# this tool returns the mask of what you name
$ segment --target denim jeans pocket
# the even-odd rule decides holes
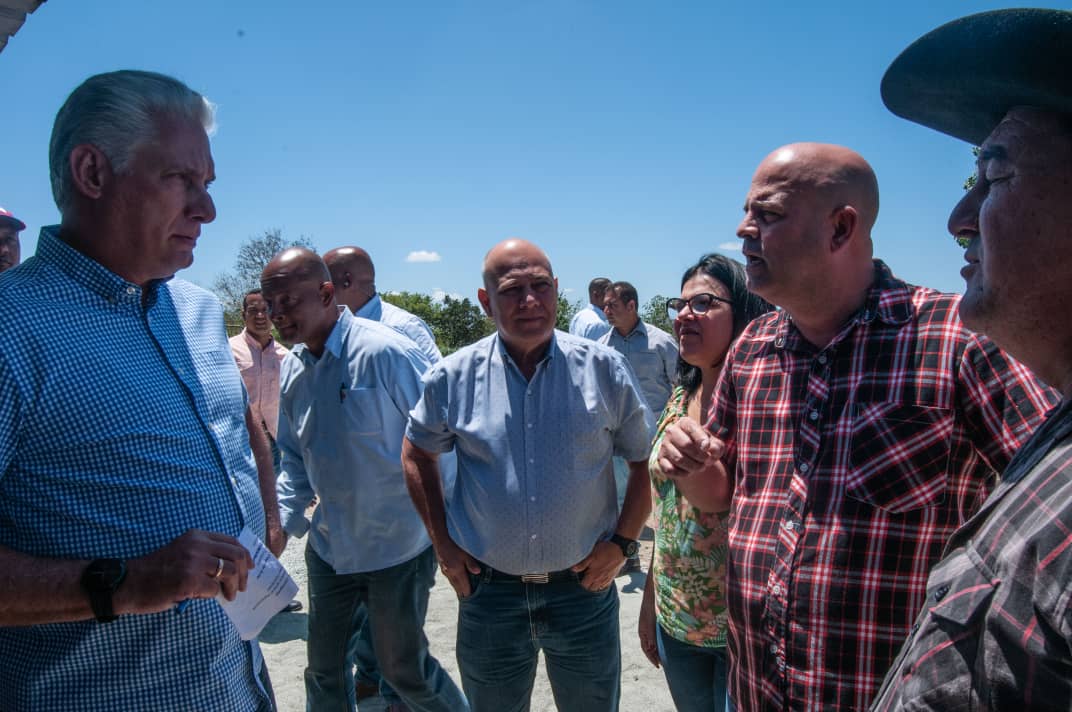
[[[472,601],[480,594],[484,587],[483,574],[473,574],[467,571],[467,574],[470,586],[470,592],[468,596],[463,597],[459,597],[459,604],[464,604]]]

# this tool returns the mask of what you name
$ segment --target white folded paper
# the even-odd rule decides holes
[[[216,599],[233,622],[243,640],[249,640],[255,638],[271,618],[288,604],[297,593],[298,587],[279,561],[247,526],[239,535],[239,542],[250,552],[255,566],[249,571],[246,590],[239,592],[234,601],[227,601],[221,593]]]

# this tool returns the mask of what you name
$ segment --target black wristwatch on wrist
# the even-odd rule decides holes
[[[610,537],[609,541],[619,546],[626,558],[630,558],[636,555],[639,550],[639,543],[635,540],[626,538],[615,533]]]
[[[125,562],[118,559],[98,559],[91,562],[84,571],[80,580],[81,587],[87,593],[92,610],[97,621],[103,623],[112,622],[119,617],[114,613],[113,602],[113,595],[125,578],[126,574]]]

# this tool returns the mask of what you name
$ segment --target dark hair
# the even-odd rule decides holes
[[[242,311],[244,312],[248,305],[247,302],[249,296],[254,295],[261,295],[262,293],[261,288],[255,288],[246,292],[243,297],[242,304]]]
[[[686,270],[681,280],[681,286],[697,275],[701,273],[723,284],[727,289],[733,312],[733,325],[732,338],[736,339],[753,319],[774,309],[772,305],[747,290],[745,273],[742,265],[736,261],[719,254],[709,253],[702,256],[698,262]],[[699,367],[689,364],[679,356],[677,368],[677,380],[689,396],[693,395],[702,384],[702,371]]]
[[[611,283],[610,279],[603,277],[597,277],[590,281],[589,285],[588,285],[589,299],[596,295],[602,296]]]
[[[607,289],[612,291],[625,303],[632,301],[636,303],[639,310],[639,300],[637,291],[631,283],[624,281],[614,281]]]

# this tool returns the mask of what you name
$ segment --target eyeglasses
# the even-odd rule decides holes
[[[267,307],[245,307],[244,313],[248,315],[270,315],[270,309]]]
[[[669,298],[666,302],[666,310],[668,315],[671,320],[676,319],[687,304],[694,314],[703,314],[707,312],[715,302],[721,302],[732,306],[732,301],[709,293],[701,293],[695,295],[687,300],[679,298]]]

